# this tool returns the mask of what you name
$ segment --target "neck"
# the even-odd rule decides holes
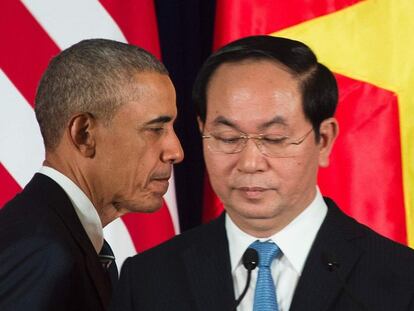
[[[263,219],[240,219],[236,216],[232,215],[229,212],[229,216],[237,227],[244,232],[251,236],[258,238],[268,238],[272,236],[282,230],[288,223],[275,225],[274,221]]]
[[[116,219],[120,217],[126,213],[121,212],[112,204],[108,204],[102,207],[98,212],[100,218],[103,226],[104,227]]]
[[[99,184],[93,180],[97,178],[89,178],[86,169],[81,165],[72,157],[71,161],[66,160],[66,158],[55,152],[46,152],[46,158],[42,165],[50,167],[58,171],[70,179],[82,190],[92,203],[98,214],[103,227],[122,215],[122,213],[117,210],[116,207],[105,199],[104,195],[100,195],[103,191],[98,191]]]

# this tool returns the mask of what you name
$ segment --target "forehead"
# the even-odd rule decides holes
[[[155,72],[150,71],[144,72],[136,73],[133,77],[130,83],[125,87],[124,91],[130,93],[131,97],[137,98],[138,100],[142,97],[149,97],[156,96],[159,98],[168,98],[175,95],[175,90],[171,80],[168,75]]]
[[[123,91],[126,98],[126,103],[121,106],[118,111],[124,117],[135,117],[140,124],[160,117],[161,116],[168,116],[174,119],[177,113],[176,106],[176,96],[174,87],[168,75],[162,74],[155,72],[146,72],[136,74],[128,87],[125,87]]]
[[[234,63],[227,63],[219,66],[211,78],[207,90],[207,110],[206,123],[219,119],[227,119],[237,124],[253,126],[258,127],[273,121],[277,124],[290,126],[296,122],[304,120],[304,115],[302,107],[302,98],[299,86],[299,81],[294,77],[285,69],[274,62],[266,60],[253,60]]]

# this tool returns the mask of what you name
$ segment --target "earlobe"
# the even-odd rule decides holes
[[[329,167],[329,160],[332,149],[335,141],[339,133],[339,126],[337,120],[334,118],[328,118],[321,123],[320,128],[320,139],[319,143],[320,147],[319,154],[319,165],[322,167]]]
[[[92,158],[95,154],[95,141],[93,131],[96,121],[92,115],[88,113],[82,113],[72,117],[69,123],[69,133],[71,141],[74,147],[85,157]]]

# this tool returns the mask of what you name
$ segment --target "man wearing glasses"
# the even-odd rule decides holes
[[[329,165],[329,156],[339,130],[334,115],[338,99],[337,85],[333,75],[317,58],[307,46],[297,41],[269,36],[256,36],[242,39],[225,46],[210,57],[201,69],[194,86],[193,98],[198,107],[199,127],[202,134],[205,161],[212,187],[223,202],[226,212],[213,222],[186,233],[155,249],[128,260],[125,264],[115,301],[120,310],[231,310],[278,311],[297,310],[414,310],[414,251],[384,238],[342,213],[331,199],[323,198],[317,186],[318,168]]]

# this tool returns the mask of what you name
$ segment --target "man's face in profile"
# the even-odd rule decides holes
[[[278,231],[302,211],[314,199],[317,174],[320,157],[320,147],[316,140],[311,124],[305,117],[302,106],[302,98],[297,80],[280,66],[273,62],[265,60],[254,60],[221,65],[212,76],[207,91],[207,112],[205,124],[201,124],[204,135],[213,134],[226,139],[223,144],[233,143],[232,139],[243,134],[257,135],[262,134],[266,137],[276,138],[281,141],[294,141],[305,136],[304,140],[299,144],[289,144],[276,156],[265,155],[256,144],[257,140],[249,139],[243,149],[238,153],[230,154],[212,151],[208,146],[210,139],[203,139],[205,160],[212,186],[224,204],[226,210],[235,223],[247,232],[253,230],[264,231],[269,230]]]
[[[168,76],[152,72],[144,72],[136,75],[136,86],[132,92],[136,92],[135,96],[128,96],[136,99],[119,106],[108,126],[100,122],[96,147],[96,159],[98,164],[96,168],[97,180],[102,180],[100,191],[105,194],[118,210],[125,212],[152,212],[162,206],[162,197],[167,191],[172,170],[172,164],[183,160],[183,151],[173,128],[173,123],[177,115],[175,90]]]

